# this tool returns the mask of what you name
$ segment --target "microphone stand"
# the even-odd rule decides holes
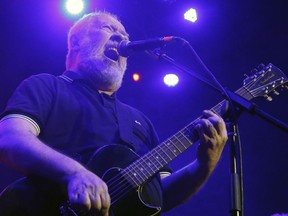
[[[239,164],[238,165],[237,148],[237,143],[236,138],[238,135],[238,141],[239,143],[238,150],[241,150],[240,139],[240,135],[237,126],[235,109],[234,104],[237,108],[241,108],[240,111],[245,110],[250,113],[256,114],[265,120],[285,131],[288,132],[288,125],[256,107],[256,104],[255,104],[228,90],[219,88],[211,83],[210,81],[203,77],[198,75],[190,70],[190,69],[180,64],[176,63],[176,61],[167,55],[156,50],[157,51],[148,51],[148,55],[149,54],[155,57],[156,56],[158,60],[163,60],[173,65],[177,68],[191,75],[215,90],[221,93],[228,100],[229,104],[227,112],[229,114],[228,119],[233,123],[228,123],[227,128],[229,132],[228,135],[230,138],[230,170],[231,174],[230,191],[230,212],[229,210],[231,216],[244,216],[243,208],[244,204],[243,187],[242,164],[242,160],[239,160]],[[239,151],[239,155],[240,159],[242,159],[241,151]],[[238,170],[240,166],[240,176]]]

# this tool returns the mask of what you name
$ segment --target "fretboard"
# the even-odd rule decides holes
[[[199,117],[172,136],[166,140],[137,160],[131,164],[122,171],[122,175],[134,188],[143,183],[158,172],[162,168],[191,146],[198,140],[197,135],[194,131],[195,124],[197,124],[197,121],[202,117]],[[236,91],[236,95],[237,94],[248,100],[250,100],[254,97],[243,87]],[[223,105],[227,101],[223,100],[211,109],[209,109],[220,116]]]

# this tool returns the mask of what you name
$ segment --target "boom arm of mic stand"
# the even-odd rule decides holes
[[[219,92],[221,92],[221,91],[218,87],[213,84],[207,79],[201,76],[200,76],[193,72],[188,68],[175,62],[176,61],[167,55],[163,53],[157,53],[153,52],[153,54],[149,53],[152,55],[157,56],[157,58],[160,60],[164,60],[169,63],[170,63],[180,70],[185,72],[191,75],[197,79],[201,81]]]
[[[233,103],[234,103],[239,107],[240,107],[253,114],[257,114],[259,116],[263,119],[271,123],[281,129],[287,132],[288,132],[288,125],[276,118],[262,110],[257,107],[256,104],[253,103],[234,93],[229,90],[226,90],[226,91]]]
[[[288,132],[288,125],[276,118],[271,115],[260,109],[253,103],[230,91],[226,89],[226,92],[231,100],[238,106],[239,106],[247,111],[251,113],[256,114],[262,118],[263,119],[271,123],[286,132]],[[149,53],[152,55],[156,56],[160,60],[165,60],[165,61],[170,63],[182,71],[186,72],[211,87],[221,93],[223,93],[218,87],[214,85],[208,80],[194,73],[189,69],[175,62],[175,60],[163,53],[157,53],[153,52],[153,54]]]

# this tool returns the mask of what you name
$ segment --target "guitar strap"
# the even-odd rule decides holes
[[[133,110],[127,105],[121,102],[117,99],[116,102],[116,110],[119,128],[119,131],[121,140],[128,144],[133,146],[133,122],[134,124],[133,115]]]
[[[151,137],[151,133],[149,125],[147,124],[147,120],[142,116],[140,112],[133,108],[128,105],[116,100],[116,112],[118,120],[120,138],[125,144],[139,155],[143,155],[154,147],[154,144],[158,142],[158,137],[155,141]]]

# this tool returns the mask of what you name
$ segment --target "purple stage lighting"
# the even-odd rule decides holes
[[[82,13],[84,9],[84,1],[82,0],[66,0],[65,6],[67,11],[71,14],[76,15]]]
[[[169,87],[174,87],[178,84],[179,80],[178,76],[174,74],[169,74],[165,75],[165,76],[163,80],[166,86],[167,85]]]
[[[197,20],[197,13],[195,9],[194,8],[190,8],[184,15],[184,19],[185,19],[191,22],[196,22]]]

